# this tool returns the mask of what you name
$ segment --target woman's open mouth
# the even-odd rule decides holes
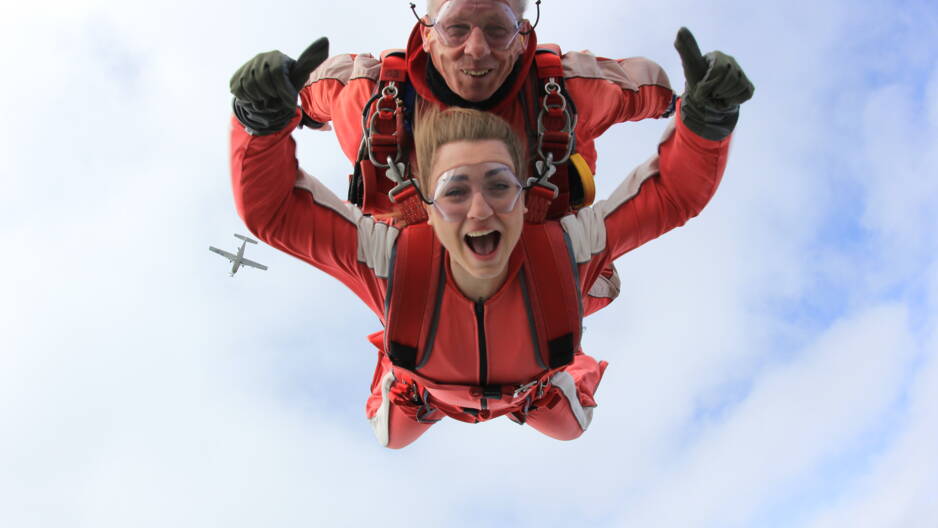
[[[467,245],[474,254],[484,257],[491,255],[496,251],[500,242],[501,236],[500,232],[496,230],[489,230],[485,231],[479,231],[471,232],[465,235],[464,239]]]

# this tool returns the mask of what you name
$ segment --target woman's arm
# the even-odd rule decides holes
[[[583,263],[601,255],[604,260],[612,260],[684,223],[699,213],[712,197],[721,179],[726,162],[730,138],[715,141],[704,139],[688,129],[678,115],[669,125],[658,148],[658,153],[634,169],[608,198],[561,220],[573,243],[578,262]]]
[[[300,122],[299,110],[291,123],[281,131],[267,135],[250,135],[240,123],[232,118],[231,143],[231,180],[237,211],[251,232],[268,244],[305,261],[337,278],[355,292],[381,317],[389,254],[397,235],[397,230],[363,215],[358,208],[342,201],[317,180],[299,168],[295,155],[295,143],[290,133]]]

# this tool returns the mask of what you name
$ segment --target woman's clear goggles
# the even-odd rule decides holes
[[[493,0],[449,0],[442,5],[432,22],[432,26],[446,47],[459,47],[466,43],[475,28],[479,28],[490,48],[494,50],[505,50],[509,48],[522,29],[522,23],[511,8],[507,4]]]
[[[513,211],[521,195],[523,188],[511,168],[501,163],[493,162],[457,167],[446,171],[437,179],[436,188],[433,197],[433,204],[444,219],[451,222],[462,220],[467,216],[477,194],[481,195],[482,199],[495,214],[504,214]]]

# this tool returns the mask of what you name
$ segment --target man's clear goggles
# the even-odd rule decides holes
[[[434,206],[446,221],[458,221],[466,217],[475,199],[475,194],[480,194],[486,204],[495,214],[504,214],[513,211],[521,195],[523,188],[512,170],[506,165],[495,162],[488,162],[479,164],[457,167],[446,171],[438,178],[433,199]]]
[[[476,27],[480,30],[490,48],[494,50],[505,50],[509,48],[522,29],[522,23],[511,8],[507,4],[494,0],[449,0],[442,5],[432,22],[432,26],[446,47],[461,47],[469,38]]]

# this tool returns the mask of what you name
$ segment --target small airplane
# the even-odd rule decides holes
[[[211,246],[208,248],[213,252],[228,258],[233,265],[230,272],[229,276],[233,277],[241,266],[248,266],[257,268],[263,270],[268,270],[267,266],[258,263],[245,258],[244,257],[245,248],[247,243],[257,244],[257,241],[242,235],[234,234],[235,237],[243,241],[238,251],[237,255],[227,252]]]

